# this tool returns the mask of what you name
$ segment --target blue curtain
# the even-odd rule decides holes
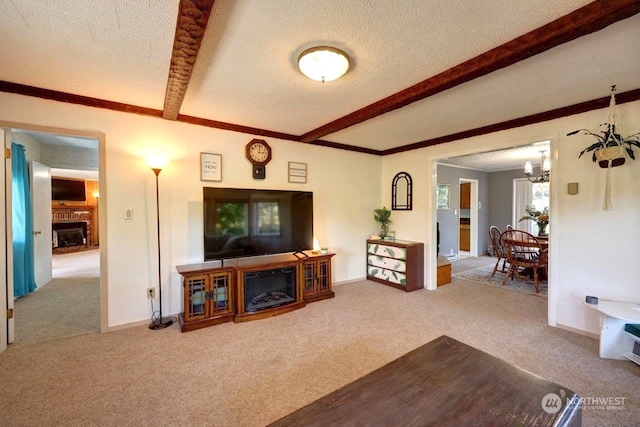
[[[28,294],[36,289],[34,274],[34,257],[33,222],[29,180],[29,176],[24,146],[12,143],[11,157],[12,161],[12,215],[13,251],[14,298]]]

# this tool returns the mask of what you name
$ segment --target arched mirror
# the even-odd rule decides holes
[[[412,180],[410,175],[405,172],[400,172],[394,176],[392,183],[392,210],[412,210]]]

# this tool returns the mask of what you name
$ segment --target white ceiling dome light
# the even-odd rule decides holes
[[[349,56],[343,51],[334,47],[324,46],[318,46],[307,49],[300,54],[298,58],[298,65],[301,72],[314,81],[325,82],[336,80],[347,72],[350,64]]]

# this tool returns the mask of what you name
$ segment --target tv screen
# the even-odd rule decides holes
[[[239,189],[229,188],[211,188],[205,187],[203,191],[204,209],[204,259],[209,260],[300,251],[313,249],[313,193],[300,191]]]
[[[84,180],[76,180],[57,178],[52,178],[51,182],[52,196],[52,200],[59,201],[86,201],[85,182]]]

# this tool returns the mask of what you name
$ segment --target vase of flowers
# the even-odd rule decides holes
[[[525,220],[531,220],[535,222],[538,228],[538,236],[547,236],[546,229],[549,222],[549,208],[545,207],[542,211],[537,210],[532,206],[527,205],[525,208],[526,215],[519,219],[519,223]]]

